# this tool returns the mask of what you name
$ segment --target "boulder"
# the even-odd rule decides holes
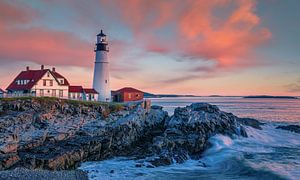
[[[262,130],[261,124],[262,125],[266,124],[265,123],[261,123],[261,122],[255,119],[251,118],[238,118],[237,120],[240,124],[244,124],[243,125],[252,127],[256,129]]]
[[[111,105],[62,100],[53,98],[31,98],[22,100],[0,101],[1,112],[0,117],[0,157],[1,161],[0,170],[17,167],[25,167],[31,169],[63,170],[76,168],[81,162],[107,159],[116,156],[134,156],[138,159],[144,160],[136,166],[155,167],[175,163],[181,163],[192,157],[198,157],[210,145],[208,139],[217,134],[224,134],[232,137],[240,135],[247,137],[246,131],[238,122],[238,118],[232,114],[221,111],[218,107],[207,103],[194,103],[189,106],[176,108],[173,116],[169,117],[167,112],[160,106],[154,106],[146,111],[140,104],[131,103],[122,107]]]
[[[300,126],[298,125],[289,125],[285,126],[279,126],[275,128],[277,129],[281,129],[286,130],[297,133],[300,133]]]

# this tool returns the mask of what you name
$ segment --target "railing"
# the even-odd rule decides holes
[[[24,97],[35,97],[37,96],[33,93],[29,93],[15,94],[9,94],[5,93],[5,95],[4,93],[2,97],[5,98],[9,98]]]
[[[27,97],[55,97],[61,99],[77,100],[80,101],[95,101],[97,100],[93,99],[90,100],[82,98],[83,97],[77,98],[78,97],[74,98],[69,96],[57,97],[59,96],[38,96],[34,93],[21,93],[19,94],[15,93],[9,94],[11,93],[3,93],[5,94],[0,94],[0,98],[12,98]]]

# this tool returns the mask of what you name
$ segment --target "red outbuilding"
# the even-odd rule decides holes
[[[126,102],[135,101],[139,101],[143,100],[144,96],[144,92],[141,91],[130,87],[127,87],[120,89],[114,92],[113,93],[113,100],[116,102]]]

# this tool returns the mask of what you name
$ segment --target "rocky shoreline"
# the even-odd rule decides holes
[[[74,170],[68,171],[70,170],[59,171],[39,170],[32,170],[21,168],[16,168],[16,169],[4,171],[0,171],[0,179],[7,180],[13,179],[30,180],[88,180],[88,176],[86,172],[79,170]]]
[[[76,169],[81,162],[102,160],[118,156],[129,156],[139,159],[137,167],[143,166],[152,167],[167,165],[175,162],[180,163],[189,158],[198,158],[200,154],[210,146],[208,139],[217,134],[224,134],[232,137],[237,136],[248,136],[242,124],[259,127],[258,121],[250,124],[230,113],[223,112],[216,106],[205,103],[195,103],[187,107],[177,108],[171,118],[160,106],[153,106],[149,109],[145,109],[138,103],[123,105],[118,104],[88,103],[48,98],[26,98],[22,99],[0,100],[0,170],[14,169],[20,167],[30,169],[61,170],[69,170]]]

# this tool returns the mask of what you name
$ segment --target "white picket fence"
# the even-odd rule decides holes
[[[9,98],[24,97],[35,97],[36,95],[32,93],[17,94],[8,94],[6,93],[1,96],[4,98]]]

